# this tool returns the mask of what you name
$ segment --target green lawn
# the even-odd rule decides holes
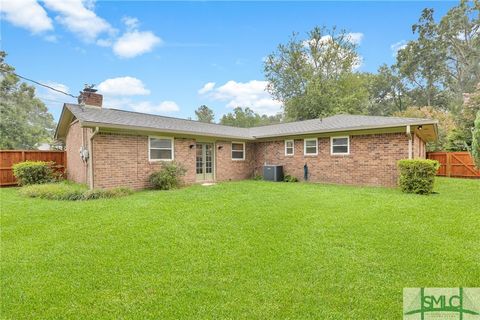
[[[404,287],[480,287],[480,180],[437,179],[436,194],[429,196],[405,195],[394,189],[370,188],[294,183],[271,183],[259,181],[230,182],[208,187],[196,186],[174,191],[146,191],[122,198],[72,202],[21,198],[15,188],[1,189],[1,319],[101,319],[158,319],[177,318],[208,319],[228,318],[329,319],[399,319],[402,311],[402,291]]]

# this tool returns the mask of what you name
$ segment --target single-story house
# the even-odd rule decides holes
[[[79,104],[65,104],[63,108],[55,134],[56,138],[65,142],[67,155],[67,178],[94,187],[105,188],[123,186],[139,189],[149,187],[148,176],[160,168],[163,161],[175,161],[182,164],[187,170],[183,181],[188,184],[209,181],[222,181],[246,179],[261,173],[264,164],[283,165],[284,173],[304,180],[304,165],[308,168],[307,180],[314,182],[382,186],[396,186],[398,176],[397,161],[403,158],[426,158],[425,143],[437,139],[437,121],[427,119],[350,115],[338,115],[325,118],[248,128],[241,128],[182,119],[114,109],[102,108],[103,97],[90,88],[80,93]]]

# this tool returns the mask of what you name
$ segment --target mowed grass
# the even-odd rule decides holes
[[[399,319],[402,313],[402,291],[404,287],[480,287],[480,180],[437,179],[436,194],[429,196],[407,195],[395,189],[371,188],[295,183],[273,183],[258,181],[230,182],[207,187],[198,186],[172,191],[146,191],[122,198],[75,202],[22,198],[14,188],[1,189],[1,319],[10,319],[311,319]]]

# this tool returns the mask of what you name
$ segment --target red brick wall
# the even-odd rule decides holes
[[[94,188],[108,188],[120,186],[124,186],[136,189],[140,189],[149,187],[148,178],[151,173],[160,169],[162,161],[154,161],[150,162],[148,158],[148,136],[99,133],[94,137],[93,144]],[[195,182],[195,148],[190,149],[189,146],[196,143],[194,140],[182,139],[174,139],[174,160],[182,164],[187,170],[184,181],[187,185]]]
[[[245,143],[245,160],[232,160],[231,153],[231,141],[216,141],[216,177],[217,181],[239,180],[251,178],[253,175],[253,170],[255,162],[255,147],[254,143]]]
[[[425,159],[426,157],[426,145],[425,143],[418,135],[414,134],[413,137],[413,158],[418,158]]]
[[[397,182],[397,161],[408,157],[408,137],[403,133],[391,133],[387,134],[350,136],[350,155],[330,155],[330,138],[318,138],[318,156],[303,156],[303,139],[295,140],[295,156],[285,156],[284,140],[266,142],[246,143],[246,151],[245,160],[231,160],[231,141],[217,141],[215,145],[215,171],[217,181],[249,179],[256,172],[261,174],[264,163],[284,165],[284,172],[303,180],[303,167],[306,162],[309,168],[309,181],[316,182],[383,186],[395,186]],[[148,136],[104,133],[99,133],[94,137],[93,150],[94,186],[105,188],[125,186],[137,189],[148,187],[148,176],[161,167],[161,162],[148,162]],[[174,160],[183,164],[187,170],[184,180],[186,184],[196,183],[195,164],[196,149],[188,147],[196,142],[192,139],[175,138]],[[71,173],[71,177],[75,178],[85,172],[80,163],[73,160],[78,153],[78,133],[74,134],[77,130],[73,129],[67,138],[67,149],[70,169],[79,168],[77,173]],[[417,143],[419,147],[418,154],[421,154],[421,144]]]
[[[79,122],[77,121],[72,123],[68,131],[66,138],[67,166],[67,179],[80,183],[87,183],[87,163],[83,162],[80,156],[79,150],[83,146],[88,148],[88,139],[91,129],[81,128]]]
[[[260,174],[264,163],[283,165],[285,174],[293,175],[303,181],[304,174],[303,167],[306,162],[309,169],[309,181],[331,183],[382,186],[395,186],[397,182],[397,160],[408,158],[408,137],[402,133],[391,133],[387,134],[365,135],[350,136],[350,155],[330,155],[330,138],[318,138],[318,156],[304,156],[304,144],[303,139],[295,140],[295,156],[285,156],[284,145],[284,140],[268,142],[257,143],[255,170]]]

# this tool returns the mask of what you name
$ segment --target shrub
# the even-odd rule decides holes
[[[429,194],[433,192],[434,181],[436,173],[439,167],[439,162],[434,160],[414,159],[416,160],[401,160],[397,163],[400,170],[399,184],[402,191],[406,193],[425,194]]]
[[[252,178],[252,180],[260,181],[263,180],[263,176],[258,174],[255,174]]]
[[[124,196],[132,194],[133,191],[131,189],[123,187],[116,187],[118,188],[106,189],[97,189],[89,190],[83,193],[83,200],[89,200],[107,198],[112,198]]]
[[[65,181],[65,182],[54,183],[50,183],[39,185],[31,185],[22,187],[19,192],[23,195],[29,197],[48,199],[55,200],[80,200],[83,198],[83,194],[88,191],[88,187],[85,185]]]
[[[298,182],[298,179],[294,176],[289,175],[285,175],[284,178],[284,182]]]
[[[186,169],[181,165],[174,162],[168,162],[162,164],[162,168],[157,172],[150,175],[149,180],[154,189],[167,190],[179,187],[181,183],[181,177],[185,175]]]
[[[20,189],[20,194],[29,197],[56,200],[68,200],[72,201],[81,200],[88,200],[118,197],[128,195],[132,193],[131,189],[122,187],[110,189],[98,189],[88,190],[87,186],[82,184],[78,184],[66,181],[56,183],[50,183],[38,185],[31,185],[25,186]]]
[[[53,171],[51,167],[52,162],[32,161],[25,161],[13,165],[13,171],[15,178],[16,176],[17,181],[20,186],[25,185],[37,184],[41,184],[50,182],[54,181],[54,176]]]

